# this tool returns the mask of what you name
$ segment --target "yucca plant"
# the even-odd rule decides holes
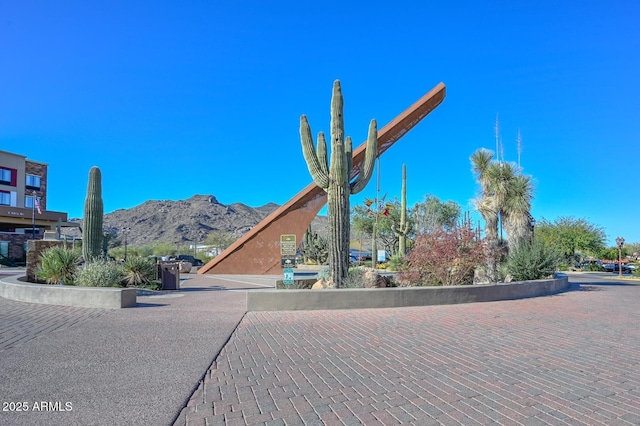
[[[155,279],[155,266],[152,262],[145,258],[137,257],[130,257],[122,264],[124,276],[123,281],[127,286],[139,286],[147,284],[151,282]]]
[[[36,274],[38,278],[44,280],[50,284],[55,284],[74,285],[74,273],[80,258],[80,254],[77,250],[68,249],[62,246],[55,246],[45,249],[40,256],[40,263]]]
[[[473,171],[480,185],[480,195],[475,201],[476,207],[485,221],[485,237],[488,245],[489,253],[487,257],[486,271],[488,279],[492,282],[498,281],[498,265],[499,259],[496,254],[499,250],[498,228],[501,220],[507,233],[507,242],[509,251],[514,252],[521,244],[530,244],[532,237],[533,219],[530,213],[533,196],[533,184],[530,176],[522,175],[520,169],[515,164],[494,160],[492,151],[485,149],[480,149],[471,156]]]
[[[561,255],[556,248],[545,244],[541,240],[534,239],[532,242],[519,245],[516,249],[510,252],[507,265],[508,271],[516,281],[534,280],[546,278],[552,275],[556,270],[561,259]]]

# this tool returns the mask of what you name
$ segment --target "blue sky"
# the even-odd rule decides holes
[[[606,230],[610,245],[618,235],[630,242],[640,241],[637,169],[640,152],[640,3],[632,1],[504,1],[396,2],[332,1],[315,2],[213,1],[40,1],[0,2],[0,148],[49,164],[49,208],[81,218],[89,169],[95,165],[102,168],[105,212],[136,206],[147,200],[180,200],[196,194],[214,194],[221,203],[241,202],[256,207],[271,202],[282,204],[311,181],[302,155],[298,132],[300,114],[307,114],[313,132],[328,131],[332,81],[341,79],[344,94],[346,130],[358,143],[365,140],[369,120],[376,117],[380,128],[441,81],[448,87],[445,102],[381,157],[381,193],[399,197],[402,163],[407,165],[409,204],[413,204],[429,193],[471,209],[477,190],[468,157],[480,147],[495,149],[494,125],[498,113],[506,160],[517,161],[516,137],[519,129],[522,137],[521,167],[534,178],[536,187],[532,213],[537,220],[569,216],[584,218]],[[353,204],[376,194],[374,181],[351,200]]]

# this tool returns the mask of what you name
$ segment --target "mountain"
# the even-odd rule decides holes
[[[146,202],[130,209],[120,209],[104,215],[104,229],[122,240],[124,227],[130,229],[127,238],[128,244],[135,246],[164,242],[182,245],[204,243],[209,233],[216,231],[229,233],[237,238],[241,236],[278,208],[279,204],[271,203],[255,208],[239,203],[227,205],[219,203],[213,195],[195,195],[189,199],[176,201],[167,200],[159,201],[154,200]],[[327,221],[325,216],[317,216],[311,227],[321,234],[326,234]],[[80,231],[73,228],[64,228],[67,236],[81,237]],[[71,219],[70,222],[78,222],[82,226],[82,219]]]

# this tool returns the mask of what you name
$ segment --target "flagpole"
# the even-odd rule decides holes
[[[33,194],[32,213],[32,239],[35,239],[35,214],[36,196],[36,192],[34,189]]]

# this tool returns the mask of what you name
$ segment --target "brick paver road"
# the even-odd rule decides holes
[[[371,425],[408,423],[424,425],[640,425],[640,285],[595,282],[556,296],[501,302],[394,309],[335,311],[248,313],[230,339],[176,424],[201,425],[225,424],[310,425],[320,424]]]
[[[105,309],[97,309],[26,303],[0,298],[0,352],[52,332],[63,331],[86,320],[104,315],[112,311]]]

